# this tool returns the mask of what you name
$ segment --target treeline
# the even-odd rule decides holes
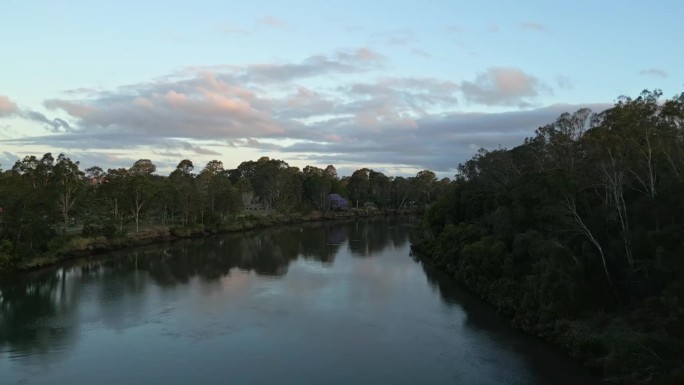
[[[435,261],[465,285],[493,304],[519,327],[555,342],[603,373],[610,384],[684,384],[684,93],[668,100],[661,100],[661,91],[645,91],[636,98],[621,97],[612,108],[600,113],[582,109],[572,114],[565,113],[552,123],[539,128],[534,136],[512,149],[482,150],[459,168],[459,173],[446,194],[426,212],[420,245]]]
[[[79,163],[62,154],[55,158],[48,152],[40,158],[29,156],[16,162],[11,169],[0,173],[0,269],[19,265],[30,259],[59,249],[69,237],[106,237],[110,239],[123,237],[127,232],[138,232],[142,227],[219,228],[244,213],[298,213],[358,208],[368,210],[398,209],[424,207],[449,185],[449,179],[438,180],[432,171],[420,171],[415,177],[389,177],[380,172],[365,168],[356,171],[350,176],[340,178],[332,164],[324,169],[308,166],[301,170],[281,160],[265,158],[243,162],[235,169],[225,170],[221,161],[212,160],[197,174],[191,160],[182,160],[168,176],[157,176],[155,163],[147,159],[139,159],[131,167],[104,170],[96,166],[81,171]]]

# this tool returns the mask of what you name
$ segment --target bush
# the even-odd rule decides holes
[[[15,262],[15,257],[13,253],[14,252],[13,248],[13,244],[8,240],[0,240],[0,269],[5,269],[13,266]]]

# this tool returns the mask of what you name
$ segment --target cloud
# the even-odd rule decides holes
[[[44,114],[28,109],[20,109],[17,104],[10,100],[8,97],[0,95],[0,117],[4,117],[15,116],[40,123],[45,124],[48,129],[53,132],[70,131],[71,127],[69,123],[59,118],[48,119]]]
[[[374,38],[382,40],[385,44],[399,46],[403,46],[411,44],[416,42],[417,38],[416,33],[411,29],[406,28],[402,29],[397,29],[380,32],[373,35]]]
[[[68,122],[62,119],[58,118],[49,119],[42,113],[30,110],[24,110],[19,113],[20,116],[26,119],[34,121],[40,123],[44,124],[46,128],[52,132],[62,132],[71,131],[72,129]]]
[[[21,159],[20,158],[19,156],[10,152],[6,151],[2,151],[1,153],[0,151],[0,171],[5,170],[11,169],[17,160]]]
[[[0,117],[3,117],[13,115],[17,113],[18,112],[18,108],[16,104],[11,100],[8,97],[0,95]]]
[[[544,33],[550,32],[549,31],[548,27],[540,23],[534,22],[524,22],[520,24],[520,27],[525,30],[534,31]]]
[[[242,28],[236,26],[230,23],[224,23],[218,27],[222,34],[229,35],[249,35],[248,31]]]
[[[392,121],[399,121],[403,118],[427,115],[432,108],[453,107],[458,103],[455,93],[458,89],[458,85],[452,82],[431,78],[407,78],[385,77],[370,83],[353,83],[344,90],[354,98],[354,102],[348,104],[337,112],[368,115],[373,116],[375,121],[381,118]]]
[[[59,110],[69,115],[77,130],[63,120],[57,119],[51,121],[39,113],[26,113],[28,118],[51,125],[53,130],[73,131],[69,138],[77,143],[88,143],[93,146],[107,146],[111,140],[143,145],[160,138],[225,139],[251,137],[302,137],[308,135],[306,125],[299,119],[314,118],[344,110],[350,105],[339,100],[342,95],[325,95],[300,85],[296,81],[331,74],[346,74],[364,72],[380,65],[384,58],[379,54],[364,47],[350,51],[341,51],[329,56],[323,55],[312,56],[299,63],[220,67],[216,70],[197,68],[149,82],[123,86],[116,89],[89,93],[79,98],[53,99],[45,101],[45,108]],[[294,93],[274,95],[270,92],[274,84],[281,84],[280,90],[295,89]],[[416,104],[429,102],[426,96],[415,95]]]
[[[308,78],[333,73],[350,73],[361,72],[381,66],[384,61],[384,57],[376,52],[366,48],[360,48],[352,51],[341,51],[332,56],[320,55],[315,55],[310,57],[299,63],[269,64],[258,64],[245,67],[241,75],[243,81],[263,83],[276,82],[285,82],[304,78]]]
[[[340,164],[344,163],[359,164],[389,164],[404,165],[419,169],[429,169],[444,173],[454,172],[458,163],[469,159],[479,147],[493,149],[501,146],[510,148],[521,144],[525,138],[533,135],[536,128],[553,121],[563,112],[572,112],[583,107],[589,107],[596,111],[602,111],[611,105],[596,104],[592,105],[556,105],[532,110],[495,113],[455,113],[432,116],[416,119],[416,128],[409,133],[398,130],[389,130],[380,133],[366,131],[345,142],[326,142],[304,141],[282,148],[281,151],[294,154],[305,154],[306,159],[316,160],[320,164]]]
[[[220,137],[241,136],[251,134],[270,134],[283,131],[264,109],[269,102],[260,98],[251,90],[231,83],[212,73],[201,73],[192,78],[168,82],[146,83],[135,85],[132,90],[122,88],[113,93],[102,93],[96,98],[85,100],[67,100],[53,99],[45,102],[46,107],[63,110],[78,122],[78,126],[92,133],[112,133],[129,135],[133,137],[147,136],[156,138],[161,137]]]
[[[270,16],[266,16],[257,20],[257,24],[263,26],[280,29],[287,30],[292,30],[294,29],[290,24],[283,20]]]
[[[218,156],[222,155],[221,153],[216,151],[210,150],[209,149],[186,142],[181,142],[181,145],[184,150],[186,150],[190,151],[195,154],[200,155],[211,155]]]
[[[655,68],[648,68],[650,69],[646,69],[639,71],[639,75],[646,76],[658,77],[662,78],[666,78],[670,75],[666,71],[661,69]]]
[[[546,89],[539,79],[516,68],[490,68],[471,81],[451,81],[437,78],[388,76],[384,74],[384,57],[366,47],[324,55],[315,55],[298,62],[236,66],[193,67],[153,80],[102,90],[88,89],[45,101],[43,106],[66,116],[65,120],[51,120],[39,113],[24,113],[24,117],[49,126],[58,133],[0,141],[14,149],[42,146],[57,150],[66,149],[72,158],[79,159],[80,154],[112,154],[109,158],[99,155],[103,167],[124,161],[127,168],[135,151],[159,156],[163,164],[174,166],[181,157],[207,159],[253,152],[282,155],[283,160],[318,165],[334,164],[343,167],[371,165],[396,165],[403,170],[430,169],[452,175],[458,163],[467,160],[480,147],[517,146],[538,127],[555,120],[562,112],[573,111],[583,106],[556,106],[500,113],[457,113],[461,100],[492,106],[531,106],[535,96]],[[335,88],[325,81],[331,76],[339,78]]]
[[[417,56],[430,59],[434,57],[429,53],[428,52],[418,48],[413,48],[412,50],[411,48],[411,53]]]
[[[478,75],[474,81],[465,81],[461,83],[461,88],[465,97],[469,102],[482,104],[490,106],[508,106],[529,107],[533,103],[528,98],[533,98],[541,92],[550,89],[538,79],[516,68],[495,67],[487,69],[487,71]]]
[[[562,89],[571,89],[573,86],[573,81],[570,77],[562,75],[557,75],[555,79],[556,81],[557,86]]]

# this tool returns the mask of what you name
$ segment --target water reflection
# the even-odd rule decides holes
[[[8,383],[50,384],[55,383],[143,384],[230,383],[324,383],[329,384],[372,383],[414,384],[418,383],[537,384],[590,383],[574,367],[528,338],[511,330],[492,310],[458,288],[447,277],[409,258],[409,233],[414,220],[384,219],[308,224],[155,245],[119,253],[94,261],[75,261],[72,265],[5,279],[0,282],[0,371]]]
[[[414,260],[421,265],[430,284],[439,294],[446,306],[456,307],[464,310],[464,327],[475,332],[485,332],[491,341],[504,346],[507,350],[511,350],[519,357],[524,358],[531,371],[539,377],[553,379],[553,383],[557,385],[574,385],[580,383],[586,385],[602,383],[594,375],[584,370],[578,371],[571,377],[558,376],[558,363],[568,360],[567,356],[562,352],[547,345],[542,340],[537,340],[522,332],[510,328],[506,318],[496,313],[495,309],[457,285],[447,274],[434,268],[430,263],[414,255]]]
[[[402,246],[408,242],[408,226],[410,219],[392,220],[388,227],[386,220],[350,221],[344,224],[324,222],[274,228],[251,232],[192,240],[181,240],[165,245],[157,245],[116,253],[98,261],[77,262],[73,265],[16,277],[4,277],[0,283],[0,353],[9,352],[13,355],[26,355],[65,349],[74,342],[79,315],[94,318],[115,329],[121,329],[130,326],[145,305],[144,299],[150,283],[169,289],[189,282],[194,276],[209,283],[229,274],[235,269],[265,276],[281,277],[287,273],[289,264],[299,258],[317,261],[324,266],[332,266],[340,248],[345,247],[354,255],[367,257],[390,246]],[[79,312],[79,307],[85,300],[84,296],[93,296],[100,306],[96,316],[87,311]]]

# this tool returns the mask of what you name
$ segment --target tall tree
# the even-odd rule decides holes
[[[184,159],[179,163],[174,171],[170,174],[169,179],[174,187],[175,191],[176,204],[181,213],[182,224],[186,226],[190,223],[191,216],[193,213],[194,205],[194,201],[197,197],[196,193],[194,175],[192,172],[195,169],[193,164],[189,159]]]
[[[154,196],[153,185],[153,174],[156,170],[156,166],[148,159],[140,159],[134,163],[128,171],[129,177],[127,181],[128,190],[129,194],[128,199],[130,210],[135,222],[136,228],[136,232],[139,232],[140,216],[149,200]]]
[[[63,154],[60,154],[54,167],[54,175],[55,183],[58,193],[58,203],[63,221],[63,234],[66,235],[67,229],[69,224],[70,214],[79,196],[78,195],[84,186],[84,174],[79,168],[79,162],[74,162]]]

